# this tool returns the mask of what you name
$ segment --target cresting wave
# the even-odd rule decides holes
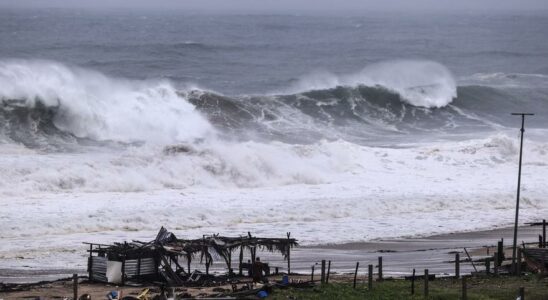
[[[101,141],[110,140],[125,142],[144,141],[155,143],[169,143],[175,141],[188,141],[214,134],[214,130],[207,120],[196,111],[192,105],[178,97],[175,90],[170,83],[162,81],[139,81],[111,78],[97,72],[46,61],[30,61],[14,60],[12,61],[0,61],[0,97],[2,104],[3,131],[5,135],[16,139],[26,134],[39,132],[46,135],[57,133],[67,134],[77,138]],[[16,140],[23,143],[32,142],[28,140]]]
[[[166,145],[224,138],[240,140],[270,141],[275,140],[290,143],[314,143],[323,139],[334,140],[341,139],[361,144],[384,143],[388,139],[400,139],[419,134],[431,135],[435,134],[444,135],[487,130],[500,125],[502,120],[484,114],[484,110],[496,102],[499,107],[512,108],[514,100],[512,96],[491,88],[479,86],[456,87],[450,71],[435,62],[399,61],[371,65],[357,74],[345,76],[307,76],[299,80],[288,92],[275,94],[230,96],[193,88],[177,89],[169,81],[145,81],[111,78],[97,72],[49,61],[6,60],[0,62],[0,98],[2,102],[0,136],[5,143],[20,143],[32,148],[58,149],[99,142],[141,143]]]
[[[312,74],[299,79],[288,91],[291,93],[297,93],[312,90],[321,90],[334,88],[340,86],[356,86],[361,85],[373,87],[380,86],[399,95],[403,101],[417,107],[438,108],[446,106],[454,100],[457,96],[456,83],[450,71],[442,65],[435,62],[427,61],[397,60],[395,61],[385,62],[373,64],[368,66],[361,71],[355,74],[339,76],[326,72]]]

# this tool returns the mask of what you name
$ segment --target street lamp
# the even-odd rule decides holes
[[[512,261],[512,269],[514,273],[517,271],[516,265],[516,252],[517,242],[518,220],[519,211],[520,191],[521,178],[522,158],[523,141],[524,133],[524,128],[525,116],[532,116],[535,114],[529,113],[512,113],[512,115],[518,115],[522,118],[520,134],[521,135],[520,146],[519,161],[518,178],[517,189],[516,208],[515,215],[514,234],[513,238]]]

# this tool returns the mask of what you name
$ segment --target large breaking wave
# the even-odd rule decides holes
[[[2,102],[1,115],[4,135],[24,144],[35,142],[37,137],[48,136],[52,138],[71,136],[76,139],[86,139],[100,141],[110,140],[125,142],[141,141],[167,143],[175,141],[186,141],[207,136],[214,131],[207,120],[189,103],[181,100],[170,83],[163,81],[149,82],[110,78],[97,72],[46,61],[0,61],[0,98]]]
[[[454,79],[446,68],[436,63],[417,61],[399,61],[372,65],[355,74],[343,76],[329,74],[304,76],[286,91],[272,94],[229,96],[197,88],[175,88],[174,84],[165,80],[145,81],[111,78],[97,72],[49,61],[0,60],[1,138],[6,142],[20,143],[32,148],[56,148],[60,145],[85,144],[96,142],[148,143],[159,144],[192,143],[206,139],[224,138],[233,140],[278,141],[293,143],[313,143],[323,139],[334,140],[341,139],[362,144],[379,144],[408,139],[414,140],[421,135],[446,137],[452,134],[470,133],[492,129],[504,124],[504,119],[491,111],[494,107],[508,111],[523,107],[523,103],[504,90],[478,85],[456,87]]]
[[[383,69],[382,64],[367,68],[360,75],[364,82],[358,82],[355,75],[324,85],[309,86],[307,90],[258,95],[227,95],[197,88],[176,88],[173,82],[132,80],[109,77],[94,71],[68,66],[54,62],[13,60],[0,62],[0,97],[2,104],[0,111],[0,150],[4,155],[0,170],[0,191],[5,194],[75,190],[124,192],[196,186],[223,187],[253,187],[303,183],[308,184],[324,183],[394,169],[389,165],[396,162],[380,156],[377,145],[403,147],[421,141],[429,142],[454,136],[475,135],[480,130],[498,129],[504,125],[504,119],[492,111],[495,106],[505,113],[525,106],[515,96],[497,88],[475,85],[452,87],[453,79],[443,67],[434,63],[398,62]],[[512,142],[505,136],[472,142],[464,148],[460,145],[448,150],[451,155],[439,162],[465,166],[482,161],[486,164],[505,163],[514,157]],[[408,170],[415,170],[414,160],[421,160],[423,150],[393,149],[405,160]],[[397,71],[397,64],[402,68],[411,66],[418,67],[401,78],[407,78],[407,89],[403,79],[388,83],[389,73]],[[487,153],[471,161],[460,157],[462,153]],[[428,75],[432,75],[432,84],[427,84]],[[426,97],[422,100],[415,99],[420,94]]]

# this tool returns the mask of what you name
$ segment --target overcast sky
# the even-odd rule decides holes
[[[353,12],[368,11],[482,11],[535,11],[548,9],[548,0],[0,0],[0,7],[71,7],[94,8],[118,8],[149,9],[157,8],[162,9],[174,9],[204,11],[249,12],[282,12],[349,11]]]

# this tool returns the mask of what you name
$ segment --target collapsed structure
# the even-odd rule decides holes
[[[196,280],[196,272],[191,272],[191,262],[199,258],[199,262],[205,265],[205,274],[209,276],[209,269],[214,260],[221,259],[225,262],[229,276],[234,274],[232,267],[232,254],[239,251],[238,273],[242,275],[243,268],[249,268],[249,264],[243,263],[244,251],[249,251],[252,262],[255,261],[257,249],[272,252],[279,252],[288,263],[288,274],[290,270],[290,249],[298,245],[297,240],[289,237],[291,233],[287,233],[287,238],[271,238],[253,237],[249,232],[247,236],[233,237],[226,237],[217,235],[205,236],[200,239],[193,239],[189,240],[179,239],[172,233],[162,227],[154,240],[147,242],[136,241],[120,243],[115,243],[110,245],[91,243],[85,243],[89,245],[88,271],[90,280],[103,282],[118,283],[124,284],[128,281],[163,281],[172,286],[179,286]],[[186,261],[186,269],[181,263]]]

